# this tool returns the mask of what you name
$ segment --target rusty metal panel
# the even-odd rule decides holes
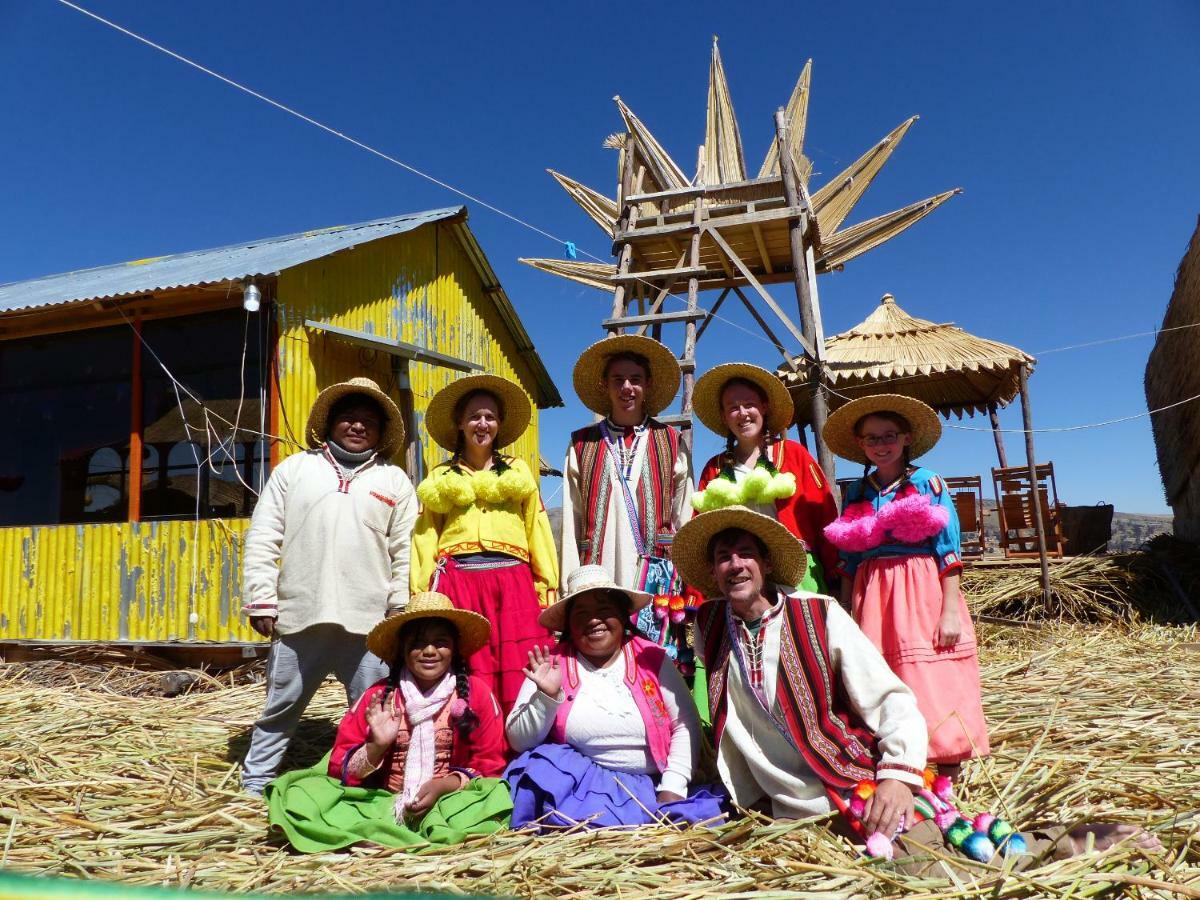
[[[388,355],[350,347],[334,338],[304,329],[306,319],[415,344],[482,365],[485,371],[511,378],[536,397],[537,382],[457,236],[448,226],[433,223],[397,237],[376,241],[342,254],[313,261],[281,272],[277,290],[280,332],[279,353],[281,405],[280,431],[299,448],[304,442],[306,417],[321,387],[358,375],[372,377],[399,401],[399,392]],[[422,427],[424,412],[434,393],[460,374],[432,364],[412,363],[409,370],[415,417],[425,471],[448,455],[429,440]],[[530,428],[508,451],[524,459],[536,473],[538,465],[538,417],[536,406]]]
[[[0,528],[0,640],[175,641],[227,642],[259,640],[240,616],[241,538],[249,520],[236,519]]]

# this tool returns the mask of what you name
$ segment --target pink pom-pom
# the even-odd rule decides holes
[[[933,791],[938,798],[948,803],[952,802],[953,794],[953,787],[951,779],[947,776],[943,775],[939,775],[934,779]]]
[[[866,839],[866,851],[868,855],[874,858],[878,858],[889,860],[893,859],[894,854],[892,841],[885,836],[882,832],[875,832]]]
[[[670,611],[670,619],[672,623],[678,624],[684,621],[686,617],[686,613],[684,609],[679,609]]]
[[[894,538],[905,543],[918,543],[939,533],[949,523],[949,510],[945,507],[931,503],[928,495],[916,493],[889,502],[876,514],[877,518]]]
[[[453,720],[461,719],[468,709],[468,705],[466,701],[460,697],[455,699],[450,706],[450,715]]]
[[[944,832],[960,817],[956,809],[951,808],[940,810],[935,816],[935,823],[939,829]]]
[[[855,818],[860,819],[864,818],[866,804],[864,799],[856,795],[852,795],[849,801],[848,807],[851,813]]]
[[[996,819],[996,815],[986,812],[984,812],[977,815],[972,822],[974,831],[987,833],[991,825]]]
[[[669,608],[664,605],[658,605],[656,604],[653,609],[655,617],[660,620],[668,618],[669,614]]]
[[[866,501],[849,505],[841,517],[826,526],[823,533],[830,542],[839,549],[849,552],[861,552],[882,545],[885,535],[885,530],[876,516],[872,504]]]

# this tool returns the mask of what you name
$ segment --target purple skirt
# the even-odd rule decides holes
[[[596,763],[566,744],[546,743],[525,752],[510,763],[503,777],[509,786],[513,804],[511,827],[515,829],[531,826],[549,830],[572,827],[582,824],[594,828],[649,825],[667,822],[680,825],[717,824],[724,820],[724,793],[718,788],[700,787],[684,800],[658,804],[654,780],[648,775],[615,772]]]

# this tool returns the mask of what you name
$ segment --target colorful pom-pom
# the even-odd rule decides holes
[[[923,781],[924,789],[928,790],[932,789],[936,774],[932,768],[927,767],[923,773]]]
[[[975,833],[970,823],[966,819],[958,818],[944,830],[947,841],[953,846],[960,849],[966,839]]]
[[[989,837],[993,842],[998,845],[1007,838],[1013,834],[1015,830],[1011,824],[1005,820],[1000,818],[994,818],[986,830]]]
[[[949,829],[960,817],[957,810],[952,808],[939,811],[934,818],[935,823],[941,831],[948,832]]]
[[[929,820],[935,819],[937,812],[936,808],[932,805],[926,797],[918,795],[914,800],[914,808],[918,821]]]
[[[965,855],[978,862],[988,862],[995,853],[995,847],[985,834],[981,832],[972,832],[962,841],[960,848]]]
[[[865,801],[874,794],[876,787],[875,782],[863,780],[859,782],[853,790],[853,795],[859,797]]]
[[[953,789],[952,780],[947,776],[943,775],[939,775],[934,779],[933,790],[935,795],[941,800],[947,803],[952,802],[953,796]]]
[[[460,697],[454,700],[451,704],[449,712],[452,719],[457,720],[461,719],[467,711],[468,707],[467,701]]]
[[[866,839],[866,851],[868,855],[874,858],[878,858],[889,860],[893,859],[894,852],[892,841],[887,838],[882,832],[875,832]]]
[[[796,493],[797,485],[794,473],[781,472],[773,475],[763,495],[763,499],[769,502],[792,497]]]
[[[866,801],[862,798],[856,795],[852,795],[849,801],[848,806],[851,813],[856,819],[862,819],[865,814]]]
[[[987,812],[977,814],[972,823],[975,830],[987,833],[993,822],[997,820],[995,815]]]
[[[895,538],[904,543],[918,543],[936,535],[944,529],[949,521],[949,508],[933,503],[928,495],[916,493],[892,500],[880,509],[876,516],[885,529]]]
[[[999,850],[1005,855],[1020,855],[1028,852],[1028,846],[1024,837],[1015,831],[998,843]]]

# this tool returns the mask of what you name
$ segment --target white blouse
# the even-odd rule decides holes
[[[578,659],[579,689],[566,723],[565,742],[596,763],[612,771],[652,775],[658,770],[650,753],[645,724],[625,680],[624,655],[619,655],[605,667],[597,668],[580,655]],[[686,685],[669,658],[664,658],[659,674],[661,693],[672,724],[672,735],[666,768],[656,789],[686,796],[698,745],[700,729],[697,711]],[[555,699],[548,696],[526,679],[505,725],[509,742],[515,752],[524,752],[545,742],[553,726],[558,709],[565,700],[563,690]]]

